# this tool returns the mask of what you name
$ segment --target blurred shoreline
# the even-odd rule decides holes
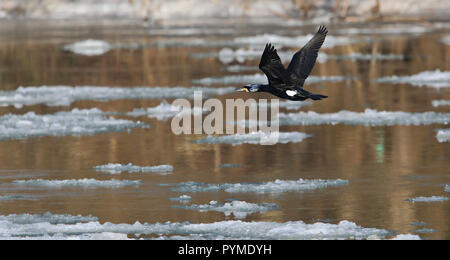
[[[450,0],[430,0],[426,1],[408,0],[365,0],[361,1],[351,0],[336,0],[332,1],[318,0],[231,0],[227,1],[211,0],[81,0],[38,0],[34,1],[20,0],[1,0],[0,5],[0,20],[21,21],[64,21],[82,24],[92,23],[119,24],[172,25],[223,24],[250,21],[255,24],[282,23],[295,26],[329,23],[363,23],[372,22],[379,23],[448,21],[450,16]]]

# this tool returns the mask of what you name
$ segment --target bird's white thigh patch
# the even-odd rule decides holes
[[[293,96],[297,95],[299,93],[297,91],[293,90],[286,90],[286,93],[287,95],[292,97]]]

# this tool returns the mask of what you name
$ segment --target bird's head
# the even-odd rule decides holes
[[[260,91],[260,85],[256,84],[250,84],[246,85],[242,87],[237,89],[237,91],[244,92],[256,92]]]

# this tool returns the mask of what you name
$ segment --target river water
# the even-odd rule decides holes
[[[167,238],[181,236],[196,238],[285,238],[298,239],[321,238],[389,238],[398,234],[418,235],[423,239],[450,239],[450,155],[449,133],[438,139],[438,130],[449,128],[450,105],[433,105],[433,100],[450,100],[450,45],[444,41],[450,33],[446,24],[416,24],[361,27],[330,26],[330,32],[306,87],[311,92],[324,94],[330,97],[292,110],[280,109],[283,114],[292,113],[292,118],[280,126],[280,132],[299,132],[308,134],[309,138],[273,145],[223,143],[218,139],[212,143],[195,143],[206,135],[174,135],[171,130],[171,121],[143,115],[137,117],[124,114],[135,109],[153,107],[191,94],[166,93],[165,88],[201,86],[211,91],[210,96],[225,102],[226,98],[273,98],[268,95],[233,92],[228,89],[265,79],[257,68],[260,53],[266,41],[272,41],[285,62],[317,28],[247,25],[172,28],[119,25],[54,24],[18,22],[5,22],[0,29],[0,137],[0,238],[43,237],[47,236],[93,238],[93,234],[137,236]],[[173,172],[110,172],[93,169],[109,163],[132,164],[138,166],[172,165]],[[69,50],[68,45],[88,39],[101,40],[106,47],[88,55]],[[86,119],[74,117],[74,110],[93,109],[99,114]],[[78,227],[73,227],[69,217],[78,215],[91,217]],[[92,130],[92,123],[110,118],[112,126]],[[172,227],[168,222],[184,225],[204,223],[204,228]],[[54,222],[39,217],[55,218],[71,231],[59,230]],[[142,123],[131,127],[121,127],[117,119]],[[59,122],[51,116],[62,111],[67,112]],[[73,130],[72,122],[79,122],[86,128]],[[136,222],[147,223],[142,230],[132,225]],[[128,232],[118,228],[120,223],[130,225]],[[119,186],[105,182],[94,182],[118,179]],[[143,95],[153,87],[162,87],[159,91]],[[48,223],[48,229],[36,226],[35,223]],[[20,223],[17,219],[28,215],[28,220]],[[156,223],[164,223],[161,231],[155,227]],[[100,226],[98,230],[88,228],[88,224]],[[34,93],[24,93],[31,87],[36,87]],[[187,200],[170,200],[184,195]],[[105,87],[96,93],[92,88]],[[303,124],[292,120],[301,117]],[[279,223],[268,231],[267,226]],[[362,229],[355,231],[352,223]],[[135,95],[126,89],[138,91]]]

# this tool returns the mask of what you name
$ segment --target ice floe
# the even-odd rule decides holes
[[[192,198],[192,197],[188,195],[183,194],[183,195],[178,196],[180,197],[173,198],[169,198],[169,200],[174,201],[183,202],[187,202],[193,199]]]
[[[449,142],[450,140],[450,129],[439,129],[437,132],[436,137],[439,142]]]
[[[238,220],[222,221],[209,223],[169,222],[152,224],[136,222],[132,224],[122,223],[116,224],[108,222],[100,223],[95,217],[87,216],[54,215],[47,213],[43,215],[33,215],[29,214],[0,216],[0,239],[127,239],[127,235],[141,234],[155,236],[156,239],[221,239],[246,240],[250,239],[265,240],[290,239],[366,239],[370,238],[388,239],[393,236],[398,239],[416,239],[420,237],[408,234],[395,236],[395,232],[382,229],[361,227],[350,221],[343,220],[336,224],[319,222],[307,224],[302,221],[274,222],[261,222],[255,221],[249,222]]]
[[[226,66],[225,70],[229,72],[236,72],[253,71],[257,71],[260,69],[256,66],[253,66],[237,65]]]
[[[225,168],[237,168],[243,166],[242,164],[221,164],[219,165],[218,166],[218,167]]]
[[[169,103],[164,99],[158,106],[154,107],[150,107],[145,109],[143,108],[137,108],[130,112],[125,113],[126,115],[133,116],[146,116],[150,118],[155,118],[159,120],[165,121],[172,118],[177,115],[187,113],[195,115],[199,115],[204,113],[208,111],[200,107],[188,108],[184,108],[180,106],[175,106]]]
[[[448,113],[425,112],[419,113],[412,113],[400,111],[379,111],[371,109],[365,109],[365,112],[356,112],[343,110],[335,113],[319,113],[312,111],[292,113],[279,113],[279,121],[280,125],[316,125],[329,124],[334,125],[339,124],[376,126],[391,125],[418,125],[441,124],[446,124],[450,123],[450,114]],[[242,126],[245,122],[238,122]],[[259,122],[263,124],[267,122]]]
[[[205,138],[192,141],[199,144],[215,144],[219,143],[226,144],[238,145],[245,144],[271,144],[280,143],[284,144],[289,143],[296,143],[301,142],[305,139],[312,136],[311,135],[299,132],[280,132],[266,133],[259,131],[261,132],[254,132],[246,134],[238,134],[219,136],[208,136]]]
[[[444,44],[450,45],[450,35],[448,35],[443,37],[442,36],[441,42],[446,43]]]
[[[433,107],[446,106],[450,106],[450,100],[433,100],[432,103]]]
[[[70,51],[76,54],[88,56],[96,56],[105,54],[107,52],[112,49],[112,46],[108,43],[104,41],[100,40],[91,39],[87,39],[87,40],[76,42],[72,44],[65,45],[62,50]]]
[[[172,172],[174,168],[173,167],[172,165],[168,165],[146,166],[137,166],[130,163],[126,164],[127,165],[115,163],[109,163],[109,164],[97,166],[94,167],[94,170],[98,171],[107,172],[113,174],[119,174],[123,172],[138,173],[146,173],[150,172],[163,173]]]
[[[260,193],[278,193],[296,191],[302,191],[319,189],[331,186],[337,186],[346,185],[349,183],[347,180],[337,179],[326,180],[318,179],[306,180],[308,179],[288,180],[278,180],[268,182],[258,183],[231,183],[213,184],[194,182],[185,182],[169,185],[173,186],[172,190],[180,192],[212,192],[223,191],[231,193],[245,193],[249,192]]]
[[[84,178],[85,179],[78,179],[56,180],[33,179],[29,180],[16,180],[11,183],[16,185],[27,186],[31,186],[51,188],[73,187],[90,188],[116,188],[128,186],[136,186],[141,184],[141,180],[118,180],[114,179],[108,180],[100,180]]]
[[[450,192],[450,185],[445,185],[445,190],[446,192]]]
[[[406,199],[405,201],[412,202],[436,202],[445,201],[449,200],[449,198],[441,196],[433,196],[429,197],[419,197]]]
[[[89,216],[75,215],[77,216],[65,214],[54,214],[47,212],[43,214],[13,214],[5,216],[0,215],[0,221],[7,221],[14,224],[36,224],[46,222],[44,223],[57,224],[74,224],[82,222],[98,221],[98,218],[90,215]]]
[[[23,115],[7,114],[0,117],[0,140],[30,138],[43,136],[90,135],[107,132],[115,132],[124,131],[128,129],[140,127],[149,127],[145,123],[138,122],[104,116],[102,111],[95,109],[88,109],[82,110],[74,109],[71,111],[58,112],[54,114],[38,115],[33,112],[29,112]]]
[[[421,87],[424,86],[437,88],[441,88],[450,87],[450,71],[441,71],[438,69],[433,71],[425,71],[414,75],[408,76],[396,76],[396,75],[388,77],[379,78],[374,81],[381,83],[408,84]]]
[[[374,28],[353,28],[339,29],[335,32],[340,34],[357,35],[362,35],[367,34],[365,35],[374,34],[391,34],[395,35],[402,34],[422,34],[433,30],[433,28],[420,26],[402,25],[398,25],[394,26]]]
[[[411,232],[423,234],[428,233],[433,233],[437,231],[438,230],[427,228],[424,228],[420,229],[412,230]]]
[[[420,236],[416,235],[408,234],[401,234],[396,236],[389,240],[421,240]]]
[[[7,106],[12,105],[19,108],[23,106],[41,104],[45,104],[51,106],[67,106],[76,101],[89,100],[104,101],[124,99],[152,99],[175,98],[187,98],[192,99],[195,91],[200,91],[204,96],[221,95],[235,91],[235,87],[223,87],[219,88],[203,87],[111,87],[89,86],[31,86],[27,87],[20,87],[13,91],[0,91],[0,106]]]
[[[258,73],[257,74],[243,75],[231,75],[220,77],[209,77],[200,79],[196,79],[192,80],[192,84],[208,85],[223,84],[247,84],[251,83],[258,84],[267,84],[267,78],[264,74]],[[352,77],[338,76],[309,76],[306,80],[305,84],[310,84],[322,82],[339,82],[353,79]]]
[[[35,199],[31,196],[17,195],[16,195],[0,195],[0,201],[18,200],[32,200]]]
[[[218,52],[202,53],[194,53],[189,56],[197,59],[212,58],[217,58],[224,64],[228,64],[236,61],[240,63],[250,60],[259,59],[263,52],[263,48],[258,48],[252,47],[247,49],[245,48],[239,48],[235,50],[225,47]],[[347,54],[328,54],[320,51],[317,58],[317,62],[324,63],[330,60],[348,60],[359,61],[382,60],[401,60],[405,58],[404,55],[397,54],[367,53],[358,53],[358,52]],[[232,65],[225,69],[230,72],[257,71],[259,68],[255,66]],[[280,51],[279,49],[278,54],[283,63],[290,62],[296,51]]]
[[[237,218],[244,218],[248,215],[256,212],[263,213],[269,210],[274,210],[279,208],[279,206],[275,204],[265,203],[258,204],[235,200],[231,202],[227,203],[220,203],[213,200],[206,204],[196,205],[198,204],[186,205],[176,205],[172,207],[190,210],[197,210],[201,212],[212,211],[223,212],[225,216],[229,216],[232,214]]]

